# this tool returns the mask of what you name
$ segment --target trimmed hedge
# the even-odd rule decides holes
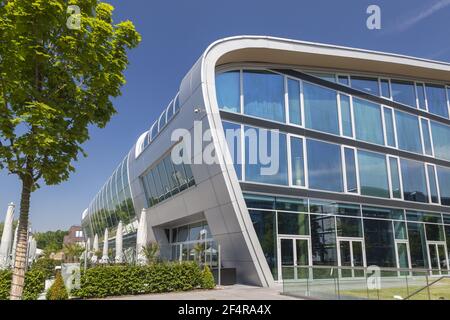
[[[68,293],[64,283],[64,281],[62,277],[60,272],[58,272],[55,280],[51,287],[49,289],[46,295],[46,299],[49,300],[67,300],[68,298]]]
[[[45,286],[46,274],[45,270],[40,269],[36,268],[26,272],[25,279],[25,283],[22,300],[35,300],[39,297],[40,293],[44,291]],[[0,273],[0,300],[9,300],[10,294],[11,285],[12,277],[12,272],[9,270],[2,270]]]
[[[168,263],[162,263],[143,266],[99,266],[89,269],[81,275],[80,289],[73,289],[70,296],[82,298],[101,298],[109,296],[131,295],[140,294],[156,293],[191,290],[199,288],[204,288],[204,284],[212,285],[210,281],[205,281],[204,276],[208,273],[204,273],[196,263],[192,262],[187,262],[177,263],[172,262]]]

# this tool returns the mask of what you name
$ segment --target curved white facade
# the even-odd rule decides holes
[[[385,53],[283,39],[253,36],[242,36],[220,40],[210,45],[184,78],[181,83],[178,95],[165,111],[166,119],[151,141],[152,128],[141,136],[128,154],[126,164],[127,176],[134,213],[128,233],[132,234],[136,229],[136,223],[141,213],[147,215],[148,240],[156,240],[163,246],[170,242],[164,230],[198,221],[207,221],[212,237],[221,247],[221,260],[224,267],[236,268],[238,282],[271,287],[275,281],[256,233],[245,202],[241,184],[234,168],[223,130],[221,113],[216,98],[216,71],[225,68],[248,66],[275,69],[297,69],[332,70],[337,73],[350,72],[419,79],[424,82],[431,81],[450,83],[450,64]],[[194,121],[201,121],[203,130],[212,129],[212,139],[219,163],[214,165],[200,164],[190,165],[196,186],[190,187],[154,205],[149,208],[141,177],[177,144],[171,138],[172,132],[177,129],[185,129],[194,137]],[[94,233],[91,218],[94,210],[83,212],[83,225],[93,239]],[[192,164],[200,156],[199,152],[192,155]],[[110,193],[118,192],[118,188],[111,187]],[[117,225],[119,218],[109,224]],[[114,199],[114,194],[105,196]],[[110,229],[110,234],[114,235],[115,231]],[[158,118],[155,125],[161,122]]]

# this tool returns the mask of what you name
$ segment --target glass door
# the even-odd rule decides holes
[[[310,261],[309,238],[289,237],[280,237],[278,240],[278,257],[279,281],[290,279],[305,279],[309,273],[309,268],[301,268],[310,265]]]
[[[428,250],[429,264],[431,271],[431,275],[440,275],[444,273],[447,273],[448,269],[448,259],[446,251],[446,247],[444,243],[438,242],[428,242]]]
[[[338,258],[339,266],[340,266],[345,268],[340,269],[340,273],[341,277],[364,277],[365,258],[364,254],[363,245],[363,241],[359,239],[338,239]]]
[[[411,266],[409,258],[410,257],[409,250],[409,245],[407,241],[397,241],[396,244],[397,267],[397,268],[402,269],[411,269]],[[399,271],[398,273],[400,276],[403,275],[408,275],[410,271]]]

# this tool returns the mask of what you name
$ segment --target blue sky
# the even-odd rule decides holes
[[[130,53],[130,65],[126,73],[127,82],[122,91],[122,96],[113,100],[118,113],[105,129],[91,129],[91,140],[84,145],[89,158],[82,158],[75,165],[76,171],[68,181],[56,186],[44,186],[31,196],[31,221],[33,230],[41,231],[63,229],[80,222],[82,212],[142,132],[146,130],[177,92],[180,81],[208,44],[222,37],[245,34],[274,36],[348,46],[403,54],[450,62],[450,45],[448,34],[450,27],[450,0],[398,0],[394,1],[358,0],[335,1],[315,0],[311,1],[299,0],[238,0],[217,1],[207,0],[120,0],[109,0],[115,7],[115,20],[131,19],[143,37],[141,45]],[[0,220],[4,219],[8,202],[14,201],[18,205],[20,198],[20,185],[16,177],[0,172]],[[381,7],[382,29],[378,31],[366,29],[366,8],[373,3]]]

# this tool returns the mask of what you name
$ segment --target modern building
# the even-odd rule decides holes
[[[294,275],[282,274],[287,266],[377,266],[387,268],[407,268],[434,269],[433,273],[447,273],[449,269],[450,225],[450,64],[394,54],[261,36],[239,36],[220,40],[210,45],[183,79],[178,92],[162,113],[142,135],[83,213],[82,227],[91,244],[96,234],[101,241],[106,227],[113,243],[117,224],[123,221],[124,248],[134,249],[139,216],[146,214],[148,240],[157,240],[168,259],[195,259],[192,252],[195,245],[207,241],[211,256],[220,247],[222,266],[236,269],[238,282],[267,286]],[[278,154],[275,174],[262,174],[271,165],[257,152],[264,149],[268,155]],[[188,153],[180,145],[187,146],[193,135],[193,143],[202,140],[198,132],[200,122],[202,131],[210,130],[199,147]],[[180,164],[173,163],[172,150],[184,150],[179,155],[188,160]],[[218,163],[209,164],[202,160],[206,154],[213,154]],[[172,134],[178,129],[185,133],[174,140]],[[228,131],[240,133],[230,140]],[[267,131],[272,138],[261,139]],[[256,141],[249,138],[256,131]],[[252,155],[256,145],[257,156]]]
[[[63,240],[63,244],[66,245],[76,244],[81,246],[85,245],[83,233],[82,228],[81,226],[71,226],[68,231],[68,234],[64,236]]]

